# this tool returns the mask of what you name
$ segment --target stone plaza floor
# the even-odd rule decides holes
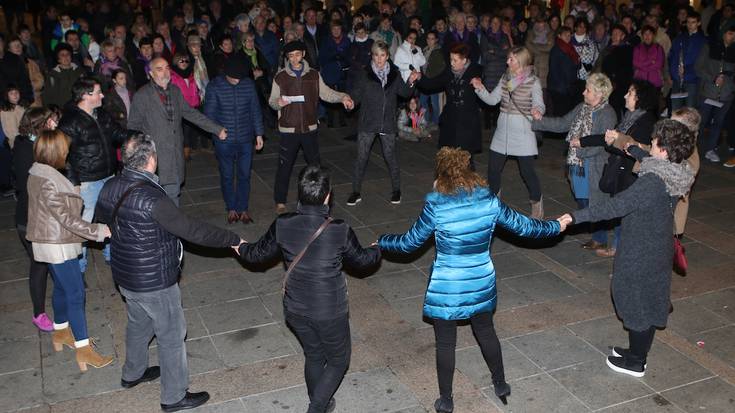
[[[667,329],[657,332],[644,379],[637,379],[612,372],[604,363],[612,345],[627,345],[627,335],[615,316],[608,292],[612,262],[579,248],[589,237],[578,230],[552,240],[529,241],[498,234],[491,247],[497,272],[499,301],[495,322],[501,339],[507,377],[513,389],[506,407],[493,395],[490,376],[468,325],[459,328],[454,388],[455,412],[724,412],[735,412],[735,172],[705,162],[695,187],[685,241],[691,269],[685,277],[673,274],[672,299],[674,309]],[[188,327],[187,346],[192,391],[208,390],[213,398],[198,412],[304,412],[307,404],[300,346],[283,322],[280,292],[283,270],[280,263],[269,268],[249,268],[238,263],[230,250],[209,250],[187,245],[181,287]],[[90,334],[97,339],[102,353],[116,356],[113,365],[81,374],[70,351],[53,352],[49,334],[39,333],[31,323],[26,257],[13,226],[14,200],[0,201],[0,411],[55,412],[159,412],[159,382],[147,383],[127,391],[119,387],[126,319],[125,307],[98,249],[93,251],[88,273],[87,311]],[[437,393],[433,329],[421,317],[421,307],[434,249],[429,245],[413,256],[386,256],[379,269],[371,274],[353,273],[348,277],[353,346],[351,367],[336,395],[338,413],[400,412],[405,413],[432,412]],[[383,233],[405,231],[421,211],[424,195],[432,189],[435,142],[399,143],[403,203],[390,205],[390,184],[379,146],[375,145],[362,192],[363,202],[354,207],[346,207],[355,156],[355,143],[339,138],[349,131],[322,130],[320,139],[322,163],[332,171],[334,191],[333,215],[350,223],[365,246]],[[254,160],[250,208],[255,224],[227,226],[214,155],[199,151],[189,164],[181,208],[190,215],[233,230],[251,242],[265,232],[275,216],[272,189],[277,160],[278,138],[272,137]],[[538,164],[548,218],[572,210],[574,203],[564,176],[563,141],[545,140]],[[504,172],[503,200],[519,210],[529,213],[527,194],[514,161],[509,161]],[[485,174],[488,150],[477,158],[478,170]],[[295,208],[295,182],[292,178],[289,209]],[[151,345],[151,364],[156,362],[155,339]],[[294,176],[304,163],[300,156]]]

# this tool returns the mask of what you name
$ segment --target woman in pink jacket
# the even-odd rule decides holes
[[[663,49],[659,44],[654,43],[655,33],[655,29],[650,26],[644,26],[641,31],[642,42],[634,48],[633,56],[634,78],[648,81],[658,88],[662,87],[663,83],[662,71],[664,67],[665,59],[665,54]]]
[[[193,71],[192,57],[186,52],[177,52],[172,59],[171,74],[171,83],[178,87],[181,91],[185,100],[190,107],[197,109],[201,104],[199,90],[196,82]],[[197,131],[196,127],[186,121],[182,124],[184,136],[184,155],[186,160],[190,160],[192,143],[198,139],[199,132]]]

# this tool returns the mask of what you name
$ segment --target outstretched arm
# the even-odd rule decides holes
[[[433,208],[428,201],[424,206],[422,213],[417,220],[405,234],[389,234],[381,235],[378,241],[380,248],[385,250],[405,253],[409,253],[419,248],[432,234],[435,228],[435,218]]]
[[[257,242],[252,244],[245,243],[239,246],[239,256],[243,261],[256,264],[266,262],[276,258],[280,250],[279,249],[276,240],[276,224],[277,220],[274,220],[268,230]]]
[[[510,231],[520,236],[532,238],[538,238],[554,236],[558,235],[562,229],[559,220],[547,221],[539,220],[530,218],[512,209],[498,200],[500,209],[497,220],[498,224]]]

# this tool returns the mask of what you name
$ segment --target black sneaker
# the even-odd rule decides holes
[[[611,351],[612,355],[616,357],[623,357],[623,358],[632,356],[629,350],[621,347],[615,346],[614,346]],[[645,364],[644,365],[644,369],[647,367],[647,363]]]
[[[359,192],[354,192],[348,197],[347,204],[349,206],[354,206],[359,203],[362,200]]]
[[[645,376],[645,364],[641,362],[632,360],[629,358],[612,356],[608,356],[606,360],[607,365],[614,371],[625,374],[635,377],[639,378]]]
[[[204,404],[209,400],[210,396],[207,392],[202,392],[194,393],[186,392],[184,398],[180,401],[176,403],[172,404],[161,404],[161,408],[165,413],[174,412],[182,410],[191,409],[198,407]]]
[[[390,200],[391,204],[395,204],[396,205],[401,203],[401,192],[399,191],[393,191]]]

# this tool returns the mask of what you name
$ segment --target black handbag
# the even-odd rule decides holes
[[[613,154],[608,157],[608,160],[604,167],[598,186],[603,193],[614,194],[619,192],[619,183],[621,174],[626,172],[625,163],[624,158],[618,155]]]

